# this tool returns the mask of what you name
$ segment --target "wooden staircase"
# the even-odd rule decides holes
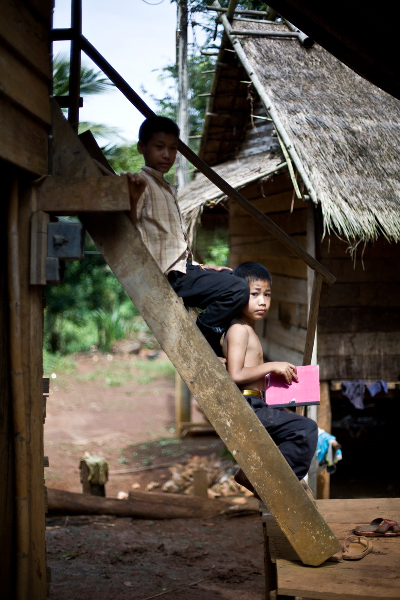
[[[199,331],[143,243],[139,233],[124,212],[98,212],[95,195],[91,200],[93,211],[79,213],[81,220],[112,270],[144,318],[163,349],[197,400],[215,429],[250,480],[302,562],[308,565],[318,566],[340,549],[339,542],[300,485],[296,477],[277,447]],[[57,179],[62,178],[64,195],[67,178],[102,177],[100,170],[63,116],[55,102],[52,107],[53,117],[53,159],[54,205],[57,204]],[[114,178],[120,194],[120,178]],[[51,213],[50,204],[46,210]]]

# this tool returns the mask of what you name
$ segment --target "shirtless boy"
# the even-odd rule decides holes
[[[226,334],[223,345],[223,353],[227,361],[227,370],[262,423],[292,468],[299,480],[303,479],[307,473],[316,449],[318,433],[317,424],[312,420],[287,411],[283,408],[268,407],[264,402],[265,376],[270,373],[276,373],[282,376],[288,384],[298,380],[295,366],[287,362],[263,362],[263,353],[260,341],[254,330],[255,322],[264,319],[269,309],[271,300],[271,275],[263,265],[252,262],[240,264],[234,271],[234,275],[248,281],[250,288],[250,298],[248,304],[242,310],[241,314],[233,320]],[[236,482],[255,492],[243,471],[239,470],[235,476]]]

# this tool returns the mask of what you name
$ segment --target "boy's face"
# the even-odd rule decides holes
[[[271,297],[271,287],[269,282],[265,280],[254,280],[249,282],[250,290],[250,297],[248,305],[242,310],[242,314],[246,317],[252,320],[262,320],[267,313],[270,307]]]
[[[162,132],[158,132],[153,134],[147,144],[143,144],[140,140],[137,147],[140,154],[143,154],[145,161],[145,165],[158,171],[164,174],[168,172],[174,163],[175,161],[178,148],[178,137],[172,134]]]

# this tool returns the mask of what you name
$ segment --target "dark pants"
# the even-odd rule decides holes
[[[317,424],[311,419],[292,413],[287,412],[284,408],[278,408],[268,407],[262,399],[254,396],[245,396],[247,401],[268,432],[295,473],[299,480],[304,478],[308,471],[317,446],[318,432]]]
[[[203,270],[196,266],[189,265],[186,274],[176,271],[171,271],[168,275],[169,282],[178,296],[182,298],[186,306],[188,306],[206,310],[198,316],[197,325],[205,336],[216,334],[220,336],[229,326],[232,319],[239,314],[249,301],[249,285],[247,281],[233,275],[232,271],[226,270],[221,271],[209,270]]]

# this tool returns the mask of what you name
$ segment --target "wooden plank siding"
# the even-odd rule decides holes
[[[234,268],[242,262],[255,261],[264,264],[272,274],[272,296],[269,314],[264,321],[256,323],[256,331],[260,338],[265,355],[271,360],[286,360],[297,365],[301,365],[305,341],[307,320],[307,300],[308,296],[307,281],[307,266],[290,251],[270,235],[239,207],[229,205],[230,258],[230,266]],[[272,219],[302,247],[307,249],[308,205],[301,200],[293,199],[293,189],[288,174],[284,172],[263,182],[260,181],[241,190],[242,194]]]
[[[321,295],[321,305],[318,323],[318,359],[320,366],[322,379],[374,379],[397,380],[400,372],[400,282],[398,264],[399,245],[389,243],[381,238],[374,244],[369,244],[359,250],[353,261],[348,251],[348,244],[332,236],[317,244],[317,257],[337,278],[337,283],[329,289],[324,283]]]
[[[48,0],[35,0],[31,2],[20,0],[3,0],[1,6],[2,13],[0,21],[0,158],[28,171],[36,175],[42,175],[48,173],[48,137],[51,120],[49,100],[51,77],[49,47],[51,4]]]

